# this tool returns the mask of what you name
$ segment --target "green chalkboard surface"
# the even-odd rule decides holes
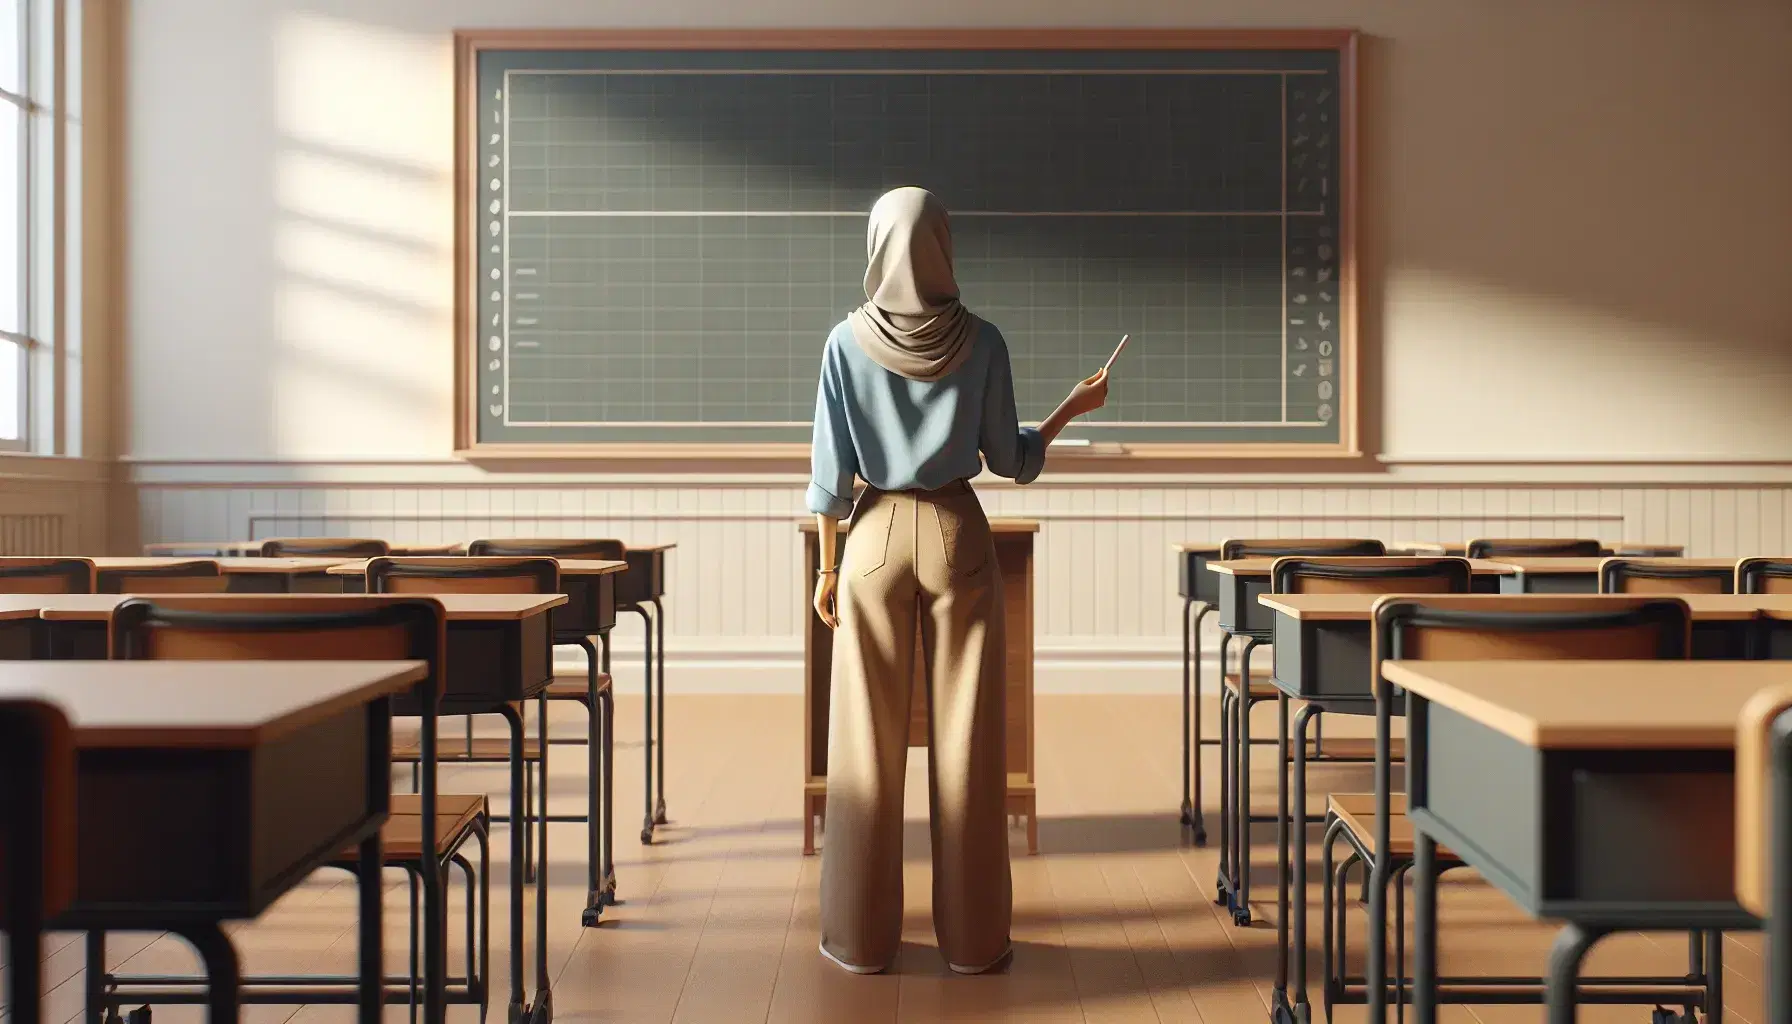
[[[492,46],[475,50],[470,65],[465,213],[470,250],[463,408],[477,446],[808,441],[821,348],[829,330],[863,299],[866,211],[884,189],[914,183],[936,192],[952,212],[958,274],[966,303],[1007,335],[1022,418],[1043,417],[1075,380],[1099,367],[1123,332],[1134,338],[1116,370],[1108,406],[1066,434],[1099,443],[1351,449],[1352,391],[1349,81],[1343,48],[1036,49],[578,49]]]

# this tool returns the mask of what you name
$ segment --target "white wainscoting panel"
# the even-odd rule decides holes
[[[1683,544],[1690,556],[1792,553],[1792,485],[1705,484],[1590,487],[1492,485],[1052,485],[1043,481],[1027,487],[979,487],[990,515],[1039,519],[1037,579],[1038,687],[1043,691],[1161,691],[1178,686],[1179,608],[1172,543],[1252,536],[1358,536],[1418,540],[1457,540],[1478,536],[1573,536]],[[668,607],[669,687],[684,690],[792,690],[800,687],[800,617],[807,612],[796,525],[802,512],[800,487],[743,484],[579,486],[496,483],[488,485],[197,485],[140,482],[137,503],[141,541],[216,540],[293,535],[380,536],[397,542],[442,543],[487,536],[614,536],[636,543],[672,541]],[[625,621],[617,633],[623,686],[633,685],[627,659],[638,650],[636,624]]]

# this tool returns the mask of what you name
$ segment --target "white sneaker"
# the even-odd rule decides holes
[[[819,951],[824,957],[841,968],[856,975],[871,975],[880,973],[884,971],[885,967],[875,967],[850,964],[840,959],[827,950],[824,945],[819,945]]]
[[[949,969],[955,973],[962,975],[976,975],[985,973],[1000,967],[1010,959],[1013,951],[1011,944],[994,960],[980,966],[964,966],[948,962]]]

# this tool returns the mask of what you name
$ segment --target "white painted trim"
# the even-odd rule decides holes
[[[750,638],[732,638],[729,644],[669,638],[666,669],[668,693],[684,694],[707,693],[800,694],[802,690],[802,653],[800,647],[781,637],[757,642]],[[1035,656],[1035,688],[1038,693],[1100,693],[1173,694],[1181,692],[1180,650],[1155,641],[1120,645],[1104,638],[1085,645],[1040,647]],[[642,674],[642,649],[622,635],[623,626],[612,652],[612,673],[619,693],[639,693]],[[555,661],[557,674],[581,677],[585,670],[584,654],[577,648],[558,648]],[[1210,640],[1202,664],[1202,692],[1218,693],[1218,667]],[[1255,668],[1267,674],[1270,666],[1267,656],[1253,660]]]
[[[1096,487],[1130,489],[1183,486],[1326,487],[1393,489],[1433,486],[1587,487],[1592,486],[1746,486],[1792,484],[1792,461],[1693,458],[1651,461],[1616,458],[1509,460],[1382,456],[1376,470],[1357,472],[1240,472],[1217,460],[1211,472],[1150,472],[1148,464],[1134,464],[1123,472],[1097,472],[1089,464],[1102,454],[1053,451],[1046,475],[1026,488],[1031,491]],[[128,457],[120,460],[130,481],[141,487],[462,487],[508,489],[547,487],[773,487],[787,484],[798,490],[808,481],[800,462],[765,471],[722,474],[683,472],[592,472],[571,461],[551,472],[498,472],[450,457],[383,460],[337,459],[295,460],[180,460]],[[983,490],[1013,489],[1014,482],[984,475],[976,483]]]

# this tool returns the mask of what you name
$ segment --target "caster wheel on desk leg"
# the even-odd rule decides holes
[[[640,835],[640,840],[643,845],[651,845],[654,837],[654,824],[650,816],[644,823]]]
[[[1184,826],[1193,826],[1195,822],[1192,806],[1188,801],[1184,801],[1181,806],[1180,811],[1180,823]]]
[[[1204,818],[1200,813],[1196,813],[1193,824],[1194,832],[1193,838],[1196,846],[1205,847],[1207,840],[1207,834],[1204,822]]]
[[[652,820],[654,825],[668,825],[667,808],[663,799],[658,801]]]
[[[1235,926],[1242,927],[1249,927],[1253,920],[1251,912],[1247,906],[1243,908],[1234,908],[1233,913],[1233,918]]]
[[[594,928],[598,926],[601,918],[602,905],[601,902],[598,906],[585,908],[582,914],[581,924],[585,928]]]
[[[1230,906],[1230,892],[1223,874],[1216,875],[1214,904],[1220,906]]]

